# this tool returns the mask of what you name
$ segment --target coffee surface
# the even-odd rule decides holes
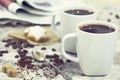
[[[78,9],[73,9],[65,11],[66,13],[74,15],[89,15],[94,13],[95,12],[91,12],[87,10],[84,10],[80,9],[82,10]]]
[[[99,24],[101,25],[94,24],[90,24],[92,25],[86,25],[82,27],[80,27],[80,29],[86,32],[93,33],[99,33],[97,34],[102,33],[109,33],[115,31],[115,29],[111,27],[104,25]]]

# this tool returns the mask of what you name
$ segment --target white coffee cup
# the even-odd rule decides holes
[[[81,22],[87,21],[96,20],[96,15],[97,13],[95,9],[90,7],[86,7],[88,6],[84,7],[72,7],[66,8],[58,14],[59,16],[60,14],[60,27],[58,27],[55,25],[56,19],[55,19],[57,15],[56,15],[53,16],[52,21],[52,25],[51,25],[53,32],[54,32],[61,38],[65,35],[69,33],[75,32],[75,25]],[[65,11],[70,10],[75,10],[73,9],[86,10],[90,12],[93,12],[93,14],[85,15],[75,15],[66,13]],[[70,40],[67,42],[65,47],[66,51],[71,52],[75,52],[75,45],[74,41],[75,39],[71,40]],[[74,44],[74,48],[73,46]]]
[[[115,25],[107,22],[99,21],[88,21],[90,22],[85,22],[81,23],[76,26],[76,33],[70,33],[66,35],[62,38],[62,52],[65,57],[71,60],[79,63],[82,71],[85,75],[93,76],[100,75],[107,75],[110,71],[113,61],[114,55],[116,48],[117,35],[118,29]],[[92,24],[99,25],[103,25],[113,28],[115,31],[108,33],[92,33],[84,31],[79,28],[81,28],[86,25],[90,25]],[[77,50],[76,48],[77,53],[77,57],[72,56],[69,54],[65,52],[65,47],[64,49],[65,44],[69,39],[73,38],[75,37],[77,38],[76,43]]]

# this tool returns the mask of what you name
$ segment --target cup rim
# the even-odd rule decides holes
[[[97,13],[96,9],[92,7],[84,6],[80,6],[74,7],[76,6],[72,7],[68,7],[63,9],[62,12],[65,16],[66,15],[76,17],[86,17],[96,15]],[[91,11],[93,12],[93,14],[83,15],[74,15],[66,13],[65,11],[70,10],[71,9],[81,9]]]
[[[82,22],[77,24],[76,29],[76,30],[86,34],[95,35],[107,35],[112,34],[118,32],[118,27],[114,24],[109,22],[103,21],[85,21],[87,22]],[[115,29],[115,31],[108,33],[102,33],[100,34],[87,32],[84,31],[79,29],[79,28],[84,26],[85,25],[89,25],[90,24],[99,24],[111,27]]]

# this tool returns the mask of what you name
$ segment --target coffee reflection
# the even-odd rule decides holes
[[[73,9],[65,11],[66,13],[74,15],[87,15],[94,14],[94,12],[86,10],[80,9]]]
[[[111,27],[106,25],[96,24],[90,24],[86,25],[82,26],[84,27],[80,27],[80,30],[82,30],[86,32],[93,33],[109,33],[115,31],[115,29]]]

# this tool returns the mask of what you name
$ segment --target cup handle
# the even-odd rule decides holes
[[[65,42],[67,39],[76,37],[76,33],[72,33],[65,35],[62,39],[62,53],[66,58],[75,62],[79,62],[79,58],[77,57],[71,56],[73,55],[67,54],[65,51],[65,47],[64,49],[65,45]]]
[[[57,27],[55,22],[56,20],[56,16],[58,15],[54,15],[52,18],[52,22],[51,27],[54,33],[58,35],[56,36],[60,36],[60,30],[57,30]]]

